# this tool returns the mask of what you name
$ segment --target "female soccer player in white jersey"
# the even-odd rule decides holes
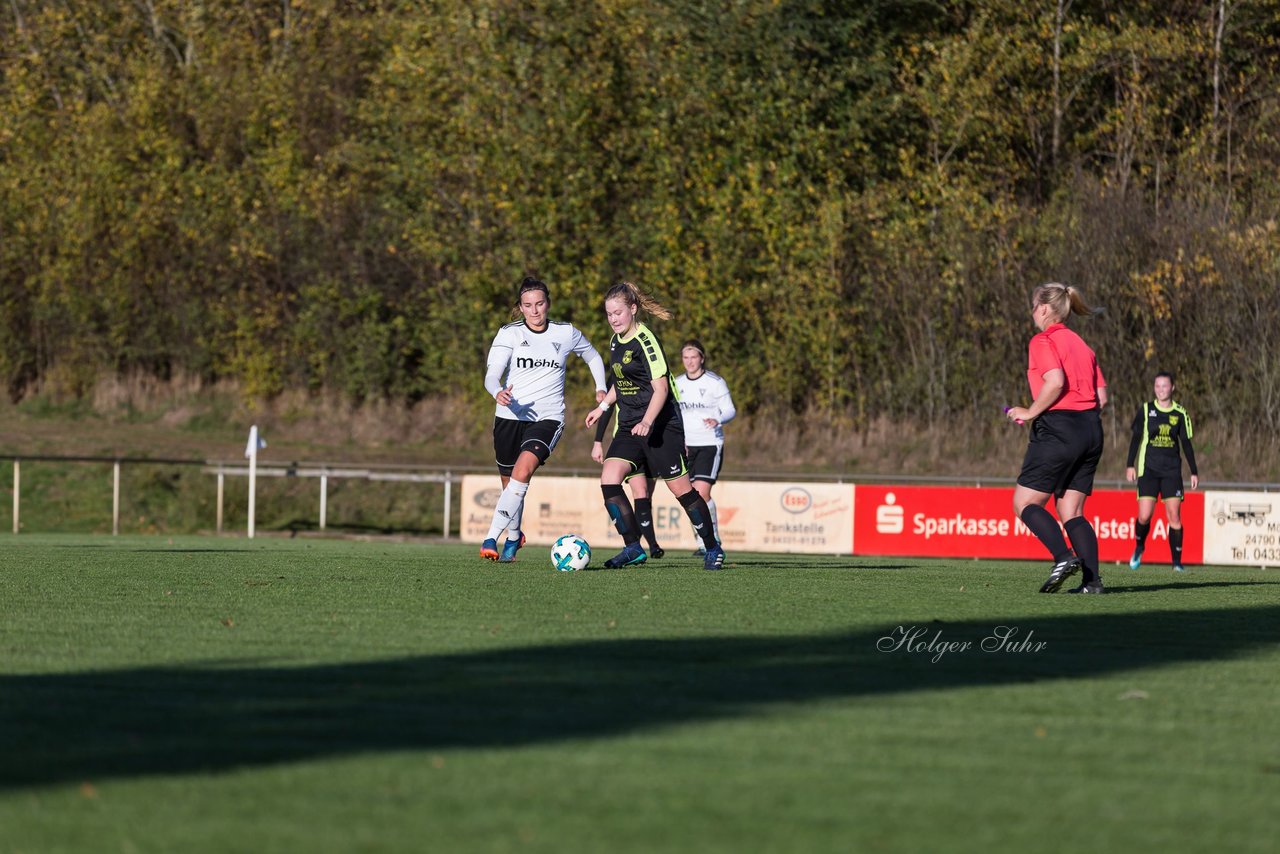
[[[546,283],[527,276],[519,287],[517,311],[521,319],[503,326],[495,336],[489,351],[484,385],[497,402],[493,433],[495,457],[503,485],[488,533],[480,549],[481,558],[511,563],[525,539],[520,528],[525,496],[534,471],[548,459],[563,431],[566,364],[570,354],[577,354],[587,363],[595,383],[598,402],[605,394],[605,376],[602,358],[582,333],[570,323],[549,321],[550,297]],[[499,553],[497,539],[505,530],[507,537]]]
[[[705,368],[705,350],[698,339],[689,339],[683,343],[681,355],[686,372],[674,379],[685,433],[686,454],[692,485],[708,504],[715,540],[720,541],[715,501],[711,498],[712,487],[716,483],[723,460],[724,433],[722,427],[737,415],[726,381],[721,376]]]
[[[644,469],[663,479],[686,512],[695,532],[705,545],[704,570],[722,570],[726,556],[712,534],[709,508],[689,481],[684,456],[684,430],[675,405],[675,396],[660,341],[637,316],[640,309],[663,319],[670,319],[671,313],[630,282],[620,282],[605,294],[605,318],[614,332],[610,342],[610,370],[614,383],[598,407],[589,412],[585,423],[590,429],[615,401],[619,404],[617,427],[602,468],[601,483],[606,508],[625,544],[624,550],[604,563],[607,569],[639,564],[646,560],[635,515],[622,484],[628,475]]]

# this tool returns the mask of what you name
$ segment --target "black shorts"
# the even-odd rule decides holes
[[[717,481],[723,460],[723,445],[714,445],[710,446],[696,446],[686,448],[686,456],[691,480],[701,480],[713,484]]]
[[[628,462],[632,467],[627,479],[638,474],[670,481],[686,474],[688,470],[684,454],[684,430],[679,418],[672,418],[645,437],[631,436],[629,429],[624,429],[615,434],[607,452],[606,459],[619,459]]]
[[[545,463],[554,449],[563,431],[563,423],[555,420],[529,421],[519,421],[502,418],[495,418],[493,432],[495,459],[500,474],[509,478],[520,454],[526,450],[536,455],[540,465]]]
[[[1097,410],[1077,411],[1051,410],[1034,419],[1031,425],[1030,439],[1017,483],[1021,486],[1061,498],[1068,489],[1087,495],[1091,493],[1095,474],[1104,446],[1103,430]]]
[[[647,480],[653,480],[654,476],[649,469],[647,460],[637,468],[633,467],[632,471],[624,477],[624,482],[628,482],[634,478],[641,477]]]
[[[1147,498],[1183,499],[1184,485],[1180,471],[1171,473],[1155,472],[1148,471],[1137,477],[1137,494],[1139,499]]]

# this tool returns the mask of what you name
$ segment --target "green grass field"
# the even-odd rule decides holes
[[[706,573],[688,556],[621,571],[556,573],[532,546],[510,567],[479,562],[472,547],[347,541],[4,535],[0,545],[0,852],[303,851],[1272,851],[1280,832],[1280,576],[1274,571],[1195,567],[1190,573],[1107,568],[1108,596],[1038,595],[1047,564],[731,554],[728,572]],[[895,648],[899,626],[935,650]],[[981,649],[1009,626],[1016,649]]]

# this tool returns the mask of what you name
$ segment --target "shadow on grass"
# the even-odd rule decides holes
[[[1280,643],[1280,605],[1245,608],[1023,618],[1006,623],[1018,630],[1008,643],[1043,643],[1045,647],[982,652],[979,644],[999,633],[999,621],[921,624],[915,642],[972,642],[970,651],[948,654],[935,664],[932,651],[902,649],[898,627],[813,636],[594,641],[335,665],[153,668],[71,674],[0,677],[0,728],[6,747],[0,755],[0,790],[36,784],[222,770],[376,751],[510,747],[623,734],[651,727],[742,717],[776,704],[1084,678],[1175,663],[1219,660],[1252,653]]]
[[[1104,579],[1107,595],[1118,594],[1142,594],[1167,590],[1188,590],[1202,588],[1221,588],[1255,586],[1275,586],[1278,582],[1258,581],[1180,581],[1161,584],[1147,584],[1130,586],[1122,584],[1113,585]]]

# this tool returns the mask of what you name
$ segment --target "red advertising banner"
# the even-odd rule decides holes
[[[858,485],[855,490],[853,554],[863,555],[1048,559],[1044,547],[1012,513],[1012,488],[990,488]],[[1098,490],[1089,497],[1084,508],[1098,536],[1100,562],[1127,561],[1132,552],[1137,501],[1132,490]],[[1184,563],[1199,564],[1203,559],[1204,502],[1202,494],[1188,494],[1181,506],[1184,535]],[[1170,564],[1167,521],[1162,503],[1158,502],[1144,557],[1144,564]]]

